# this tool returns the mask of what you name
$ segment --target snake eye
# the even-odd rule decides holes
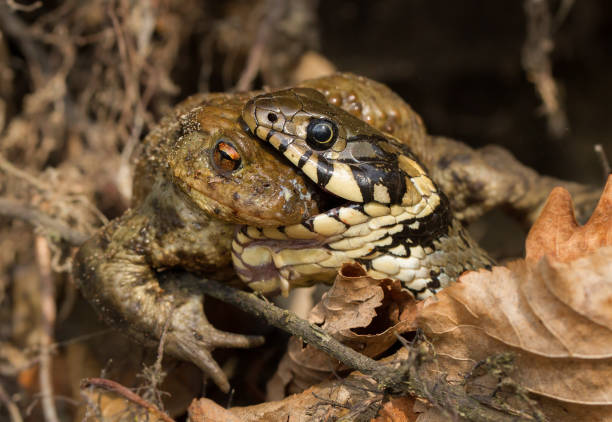
[[[269,114],[268,112],[267,118],[269,122],[274,123],[278,120],[278,116],[274,113],[270,112]]]
[[[336,125],[331,121],[323,119],[312,119],[307,128],[307,135],[306,140],[309,146],[317,150],[325,150],[330,148],[334,143],[337,137],[337,132]]]
[[[221,139],[216,144],[213,150],[212,156],[215,167],[222,172],[232,172],[238,169],[241,164],[241,156],[234,146],[230,143]]]

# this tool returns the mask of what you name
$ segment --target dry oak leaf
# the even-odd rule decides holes
[[[573,218],[569,196],[558,189],[551,194],[527,241],[527,259],[514,262],[504,267],[494,267],[492,271],[469,272],[460,277],[459,281],[425,302],[417,318],[417,325],[426,331],[438,354],[438,370],[449,373],[449,377],[460,378],[478,362],[498,353],[513,352],[515,359],[515,369],[511,376],[521,386],[542,396],[539,401],[546,401],[545,412],[556,415],[554,420],[605,420],[612,417],[612,245],[612,220],[610,212],[612,201],[612,183],[610,178],[597,208],[586,226],[579,227]]]
[[[538,261],[546,254],[560,261],[570,261],[603,246],[612,246],[612,175],[610,175],[597,206],[586,224],[582,227],[577,223],[570,194],[566,189],[559,187],[554,188],[547,200],[540,215],[529,232],[526,243],[526,260]]]
[[[358,264],[345,264],[340,270],[333,285],[311,312],[309,318],[310,323],[318,324],[329,333],[344,344],[370,357],[378,356],[396,342],[396,333],[400,334],[411,329],[416,302],[409,292],[402,290],[400,283],[389,280],[375,280],[366,276],[365,270]],[[267,396],[269,400],[279,400],[288,393],[297,393],[332,376],[334,371],[344,370],[340,363],[323,352],[310,345],[304,345],[300,339],[290,338],[287,352],[282,359],[276,373],[267,384]]]

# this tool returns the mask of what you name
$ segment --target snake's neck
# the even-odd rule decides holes
[[[296,225],[271,228],[241,227],[234,238],[232,249],[233,262],[239,276],[254,290],[269,293],[279,290],[286,294],[291,287],[305,286],[320,282],[331,283],[343,263],[354,262],[361,264],[370,276],[377,279],[389,278],[396,279],[418,299],[425,299],[445,287],[465,271],[490,267],[494,262],[476,243],[458,220],[454,218],[445,195],[430,196],[417,207],[388,206],[376,203],[358,204],[336,208]]]

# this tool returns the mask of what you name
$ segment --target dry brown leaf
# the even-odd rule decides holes
[[[396,340],[396,333],[400,334],[411,329],[416,303],[410,292],[402,290],[400,283],[389,280],[375,280],[364,275],[365,271],[359,264],[346,264],[341,269],[332,287],[310,313],[309,319],[311,323],[318,324],[330,334],[346,345],[370,357],[374,357],[386,351]],[[310,345],[304,345],[300,339],[292,338],[289,342],[288,351],[281,361],[276,373],[267,386],[267,396],[269,400],[279,400],[287,393],[296,393],[326,379],[336,371],[345,370],[338,361]]]
[[[414,410],[416,398],[412,397],[399,397],[391,400],[384,404],[376,418],[370,422],[415,422],[417,419],[417,415]]]
[[[228,409],[224,408],[213,401],[206,398],[193,400],[189,408],[189,420],[192,422],[240,422],[241,420],[232,414]]]
[[[439,294],[437,300],[426,303],[417,322],[430,335],[438,354],[455,374],[469,371],[473,365],[491,355],[510,351],[516,354],[516,371],[511,375],[524,387],[531,391],[561,400],[589,404],[612,404],[612,330],[587,319],[555,298],[542,280],[568,270],[572,272],[571,263],[552,263],[545,260],[531,269],[522,261],[511,264],[509,268],[497,267],[490,273],[484,271],[468,273],[461,278],[461,282]],[[582,265],[588,266],[590,261],[606,261],[608,274],[612,274],[612,248],[606,248],[597,252],[594,259],[587,257],[580,259]]]
[[[309,387],[329,378],[332,373],[337,370],[339,365],[338,361],[332,359],[326,354],[313,347],[306,346],[299,338],[293,337],[289,339],[287,351],[281,360],[277,369],[273,377],[267,382],[267,401],[280,400],[289,394],[295,394],[305,390]]]
[[[515,369],[510,375],[521,387],[548,398],[540,397],[545,413],[555,416],[550,420],[604,420],[612,417],[612,297],[612,246],[607,246],[612,240],[612,178],[608,184],[594,214],[585,226],[579,227],[573,218],[569,196],[559,189],[552,193],[527,243],[527,258],[492,270],[466,273],[456,283],[425,302],[417,318],[417,325],[425,330],[438,353],[437,370],[449,373],[451,378],[460,379],[478,363],[495,354],[512,352],[515,357]],[[588,414],[593,418],[583,419]]]
[[[579,226],[575,217],[571,196],[565,188],[557,187],[551,192],[540,215],[529,232],[526,243],[526,259],[537,261],[545,255],[550,255],[561,261],[569,261],[584,255],[601,247],[612,245],[612,175],[610,175],[596,208],[587,223],[583,226]]]
[[[418,419],[417,417],[416,422],[449,422],[449,415],[439,408],[435,407],[428,407],[424,404],[419,406],[420,402],[415,403],[415,410],[418,414]]]
[[[371,357],[375,357],[389,348],[396,340],[395,333],[400,334],[408,330],[410,322],[408,317],[414,310],[416,302],[411,294],[403,289],[399,281],[385,280],[376,280],[366,276],[365,270],[359,264],[346,264],[341,269],[332,287],[323,297],[320,303],[313,308],[309,317],[309,321],[319,325],[339,340],[366,355]]]
[[[266,402],[258,405],[243,407],[235,407],[228,410],[222,408],[208,399],[195,400],[189,408],[190,422],[211,422],[230,421],[256,422],[279,421],[332,421],[344,416],[348,416],[348,420],[354,420],[350,415],[358,415],[377,409],[376,404],[380,402],[381,396],[372,392],[374,385],[372,380],[359,374],[353,374],[346,379],[325,382],[279,401]]]

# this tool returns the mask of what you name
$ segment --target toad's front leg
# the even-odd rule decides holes
[[[173,356],[192,362],[202,369],[224,391],[229,391],[229,384],[226,376],[211,355],[212,349],[220,347],[230,347],[245,348],[259,345],[263,342],[263,338],[229,333],[217,330],[208,322],[203,309],[203,297],[194,286],[187,286],[177,281],[172,271],[159,272],[151,265],[156,258],[152,256],[152,251],[160,237],[142,207],[131,211],[108,225],[81,247],[75,259],[75,278],[83,294],[105,321],[145,345],[156,345],[166,328],[166,339],[165,350]]]

